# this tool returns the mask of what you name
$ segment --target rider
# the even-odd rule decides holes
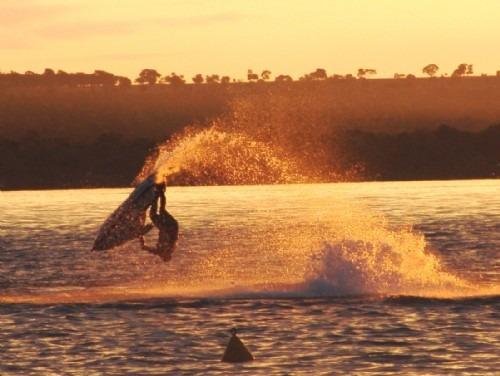
[[[155,185],[155,199],[150,209],[150,217],[153,223],[159,229],[159,235],[156,247],[150,247],[145,245],[144,240],[144,236],[140,234],[139,239],[141,244],[141,248],[159,256],[165,262],[170,260],[178,239],[178,232],[179,228],[178,223],[172,215],[166,211],[165,183]],[[160,206],[158,214],[158,201],[160,201]]]

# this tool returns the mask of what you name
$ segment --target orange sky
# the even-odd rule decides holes
[[[142,68],[154,68],[164,75],[174,72],[185,75],[189,83],[196,73],[227,75],[233,78],[245,78],[249,68],[259,73],[268,68],[272,73],[271,78],[280,74],[289,74],[295,79],[318,68],[325,68],[328,74],[355,74],[358,68],[372,68],[378,71],[377,77],[391,77],[396,73],[422,75],[422,67],[433,62],[441,68],[438,74],[451,72],[461,63],[473,64],[475,74],[495,74],[500,67],[500,0],[478,0],[474,2],[459,0],[178,0],[0,0],[0,72],[32,70],[39,73],[48,67],[73,72],[90,72],[100,69],[134,79]]]

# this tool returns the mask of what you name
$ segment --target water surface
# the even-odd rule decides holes
[[[1,231],[0,246],[0,371],[1,375],[34,374],[276,374],[494,374],[500,363],[498,337],[500,263],[498,253],[500,242],[500,184],[495,180],[474,181],[412,182],[220,187],[168,187],[168,208],[181,225],[179,247],[168,264],[140,250],[136,241],[108,252],[89,252],[98,226],[130,194],[130,189],[0,192]],[[231,327],[239,327],[241,337],[256,357],[254,362],[233,366],[220,362]],[[155,243],[154,231],[146,241]]]

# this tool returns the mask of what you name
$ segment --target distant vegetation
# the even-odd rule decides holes
[[[93,74],[81,73],[70,73],[60,70],[56,72],[52,68],[47,68],[40,75],[32,71],[27,71],[23,74],[12,71],[8,73],[0,73],[0,86],[22,86],[26,87],[41,86],[59,86],[78,87],[101,86],[120,86],[127,87],[132,85],[132,79],[120,76],[101,70],[96,70]],[[188,80],[181,74],[172,73],[164,76],[155,69],[143,69],[134,80],[134,83],[141,85],[153,85],[157,84],[182,85],[191,82],[195,84],[220,84],[241,83],[245,80],[235,78],[231,79],[229,76],[216,74],[204,75],[200,73]],[[343,80],[366,79],[377,75],[377,69],[358,68],[356,74],[336,74],[328,75],[325,69],[319,68],[298,78],[299,81],[326,80]],[[451,75],[442,72],[441,77],[457,77],[472,76],[474,72],[473,65],[464,63],[458,65]],[[259,74],[248,68],[246,78],[248,82],[271,82],[272,72],[266,69]],[[435,64],[429,64],[422,68],[422,72],[431,77],[438,77],[439,66]],[[274,81],[279,82],[287,82],[294,81],[290,75],[280,74],[275,76]],[[413,79],[417,77],[413,74],[394,73],[393,79]],[[500,71],[496,71],[496,76],[500,78]],[[489,77],[484,72],[481,77]]]
[[[500,178],[500,124],[486,128],[479,132],[461,131],[446,125],[442,125],[436,129],[418,130],[393,134],[348,130],[341,132],[337,138],[332,142],[332,148],[336,149],[338,157],[331,165],[337,164],[337,171],[346,171],[353,166],[359,166],[360,170],[358,175],[364,180],[427,180]]]
[[[360,69],[356,76],[329,77],[321,68],[294,82],[290,76],[280,75],[271,83],[269,70],[258,74],[248,71],[248,82],[235,82],[224,76],[194,76],[192,84],[186,84],[183,76],[174,74],[163,77],[154,70],[142,70],[133,85],[130,79],[101,71],[91,74],[56,72],[47,69],[42,75],[31,72],[0,74],[0,189],[28,189],[74,187],[109,187],[129,185],[147,157],[158,144],[191,125],[206,126],[234,111],[234,102],[243,100],[249,107],[242,122],[249,132],[260,132],[265,128],[276,128],[298,142],[293,147],[315,159],[315,150],[322,150],[321,167],[346,180],[397,180],[420,179],[487,178],[500,176],[500,76],[472,76],[472,65],[459,66],[450,77],[436,77],[438,68],[432,64],[422,69],[430,78],[417,78],[406,75],[391,79],[365,79],[376,72],[372,69]]]
[[[124,86],[131,86],[131,80],[125,77],[118,76],[101,70],[96,70],[93,74],[79,73],[68,73],[60,70],[56,73],[53,69],[47,68],[41,75],[31,71],[28,71],[22,74],[16,72],[4,73],[0,73],[0,87],[4,86],[11,87],[34,87],[38,86],[57,87],[65,86],[70,87],[108,86],[113,86],[117,85]]]

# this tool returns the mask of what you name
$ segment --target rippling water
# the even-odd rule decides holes
[[[497,180],[467,181],[168,188],[169,209],[181,225],[179,248],[169,264],[141,251],[135,241],[109,252],[89,252],[96,230],[109,213],[128,196],[130,189],[17,192],[0,192],[0,375],[63,374],[332,374],[495,374],[499,366],[500,257],[500,184]],[[238,327],[241,338],[257,359],[253,362],[237,365],[220,363],[231,327]],[[146,240],[154,244],[155,232]]]

